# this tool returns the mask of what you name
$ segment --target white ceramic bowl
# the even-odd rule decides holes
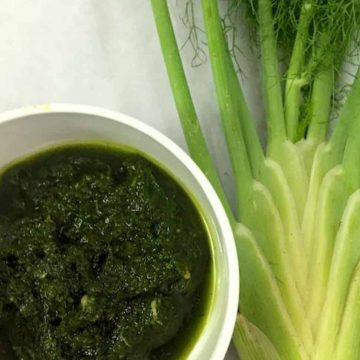
[[[238,262],[231,228],[223,208],[214,190],[204,175],[190,157],[174,143],[159,132],[139,121],[125,115],[102,109],[77,105],[47,105],[27,108],[0,114],[0,168],[18,158],[56,144],[78,141],[104,141],[116,143],[135,148],[157,161],[169,173],[180,182],[199,205],[212,235],[213,261],[215,272],[214,290],[206,324],[200,334],[198,339],[188,354],[187,359],[196,360],[219,360],[224,358],[230,341],[236,317],[239,289]]]

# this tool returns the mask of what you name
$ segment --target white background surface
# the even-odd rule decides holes
[[[93,105],[107,108],[129,114],[153,126],[164,133],[181,146],[186,148],[167,79],[154,24],[149,0],[13,0],[1,2],[0,11],[0,112],[29,105],[51,103],[73,103]],[[232,193],[231,177],[220,128],[209,68],[206,65],[195,69],[187,65],[187,72],[204,131],[220,171],[221,176],[230,197]],[[252,61],[247,61],[247,94],[257,118],[261,117],[261,107],[256,106],[257,92],[253,90],[251,73],[258,72]],[[180,44],[185,40],[187,33],[180,20],[183,1],[171,0],[171,4]],[[184,64],[190,64],[193,54],[191,48],[187,47],[183,52]],[[229,354],[228,359],[237,359]]]

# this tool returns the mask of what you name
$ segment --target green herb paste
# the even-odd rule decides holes
[[[0,325],[3,343],[7,343],[15,359],[39,359],[43,360],[76,359],[159,359],[163,353],[170,357],[169,344],[185,332],[191,333],[187,327],[196,312],[204,315],[203,284],[207,283],[206,276],[210,271],[210,252],[207,232],[195,207],[181,187],[165,173],[140,155],[101,145],[72,145],[46,151],[9,167],[0,177]]]

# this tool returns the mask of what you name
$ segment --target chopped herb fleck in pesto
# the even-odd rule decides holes
[[[105,360],[120,359],[153,359],[161,347],[182,332],[183,323],[188,323],[200,295],[200,289],[210,270],[210,254],[207,234],[197,210],[179,185],[161,170],[139,155],[124,152],[100,145],[73,145],[44,152],[10,167],[0,177],[0,327],[17,358],[26,360],[93,359]]]

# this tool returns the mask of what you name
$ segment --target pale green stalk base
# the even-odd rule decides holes
[[[254,324],[265,333],[277,350],[282,359],[289,359],[300,360],[307,359],[307,355],[303,344],[296,332],[288,313],[279,289],[278,283],[272,272],[267,261],[264,257],[254,238],[250,231],[240,224],[235,229],[236,242],[241,266],[240,277],[241,286],[240,299],[240,311]]]
[[[334,352],[334,347],[330,346],[335,343],[343,315],[345,305],[350,284],[354,269],[360,260],[360,247],[358,244],[360,237],[360,190],[357,190],[354,194],[350,196],[343,214],[340,227],[335,242],[334,253],[330,269],[329,280],[329,285],[326,292],[325,300],[317,330],[318,334],[316,345],[315,359],[320,360],[329,360]]]
[[[285,247],[289,255],[291,272],[294,276],[296,284],[302,298],[305,291],[307,279],[308,259],[305,255],[305,250],[297,209],[291,189],[282,169],[278,163],[267,157],[264,162],[261,180],[268,188],[279,213],[283,227],[283,229],[285,240]]]
[[[312,166],[310,172],[310,179],[308,192],[306,198],[306,203],[302,220],[302,228],[304,239],[304,243],[306,256],[311,257],[312,249],[313,246],[316,241],[314,237],[315,229],[318,223],[318,216],[319,216],[317,204],[321,185],[326,173],[339,163],[340,159],[334,156],[334,148],[330,145],[320,144],[316,149]]]
[[[312,173],[313,164],[316,151],[318,148],[319,143],[317,141],[313,141],[312,139],[303,139],[296,143],[296,145],[300,153],[304,163],[305,168],[306,176],[309,180],[309,186],[310,188],[311,171]]]
[[[302,218],[305,206],[309,184],[309,180],[304,159],[296,145],[287,140],[278,144],[278,146],[271,152],[270,157],[277,162],[283,171],[293,195],[299,219]]]
[[[338,336],[338,340],[335,349],[335,353],[333,356],[334,360],[358,360],[360,357],[360,338],[359,334],[360,322],[360,264],[358,264],[354,270],[343,316],[340,330]]]
[[[318,326],[320,315],[324,302],[330,266],[336,235],[338,231],[344,209],[348,198],[352,191],[347,188],[342,167],[339,166],[327,173],[321,186],[318,203],[316,225],[313,238],[313,246],[311,252],[312,257],[309,272],[309,291],[307,305],[310,320],[311,320],[314,332]]]
[[[276,279],[290,317],[295,328],[306,347],[312,347],[312,335],[305,318],[305,313],[299,290],[296,285],[296,281],[292,275],[290,257],[285,242],[284,230],[279,213],[273,201],[269,190],[260,183],[255,183],[253,189],[253,198],[254,208],[249,207],[248,211],[243,218],[243,223],[252,231],[261,250],[267,260]],[[258,226],[257,219],[262,218],[262,226]]]
[[[241,355],[243,359],[250,360],[281,360],[281,358],[277,351],[274,347],[271,342],[264,333],[260,331],[257,327],[249,322],[243,315],[239,315],[236,322],[233,337],[233,341],[236,347],[244,350]]]

